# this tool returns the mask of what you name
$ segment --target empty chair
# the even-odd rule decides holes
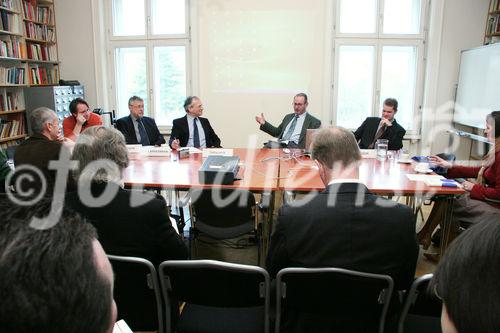
[[[200,233],[215,239],[220,240],[235,238],[247,234],[251,234],[258,244],[258,264],[260,261],[260,256],[261,228],[258,217],[259,213],[257,204],[254,195],[250,191],[242,190],[214,188],[210,190],[192,190],[191,195],[193,206],[194,223],[190,234],[191,238]]]
[[[394,285],[392,278],[386,275],[372,274],[337,268],[285,268],[278,272],[276,282],[276,312],[275,332],[384,332],[385,322]]]
[[[142,258],[107,255],[112,265],[115,277],[114,292],[114,298],[116,302],[118,310],[118,319],[124,319],[131,329],[135,331],[153,331],[164,332],[164,320],[160,286],[158,280],[157,272],[152,263]]]
[[[159,270],[162,290],[166,303],[166,313],[167,323],[172,323],[171,316],[172,310],[178,309],[180,304],[185,303],[176,325],[167,325],[167,332],[212,332],[216,333],[235,332],[269,332],[269,274],[261,267],[228,263],[210,260],[193,260],[191,261],[166,261],[161,264]]]
[[[427,274],[416,279],[412,285],[407,295],[400,318],[398,328],[398,333],[411,333],[424,332],[428,333],[441,332],[440,320],[442,304],[441,300],[433,293],[428,291],[428,287],[429,283],[432,278],[433,274]]]

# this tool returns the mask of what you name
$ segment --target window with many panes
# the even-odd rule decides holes
[[[333,102],[334,114],[334,123],[340,126],[356,129],[367,116],[380,116],[383,102],[388,97],[396,98],[399,103],[396,119],[406,129],[408,134],[416,134],[419,130],[419,112],[422,98],[425,32],[426,0],[338,0],[336,5],[334,84]]]
[[[187,0],[113,0],[108,2],[108,35],[109,59],[112,82],[109,87],[117,117],[129,115],[128,100],[131,96],[136,95],[144,99],[145,105],[145,114],[154,118],[159,126],[168,126],[172,124],[172,120],[185,114],[182,105],[189,89],[188,68],[189,42],[188,5]]]

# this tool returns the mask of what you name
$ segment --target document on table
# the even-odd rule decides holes
[[[436,175],[418,174],[407,174],[408,179],[412,181],[416,181],[431,182],[442,179],[446,178],[440,175]]]

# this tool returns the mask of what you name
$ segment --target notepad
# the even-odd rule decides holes
[[[430,180],[425,180],[426,185],[430,186],[449,187],[458,187],[458,183],[455,180],[451,179],[428,179]]]

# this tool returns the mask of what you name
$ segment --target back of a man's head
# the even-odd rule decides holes
[[[112,281],[102,273],[95,249],[98,244],[94,228],[74,213],[64,209],[59,222],[54,227],[44,230],[37,230],[29,226],[32,216],[46,216],[50,209],[50,203],[45,202],[34,207],[13,207],[0,213],[0,332],[45,332],[102,333],[109,329],[112,319]]]
[[[43,133],[44,129],[44,125],[48,122],[52,122],[57,116],[55,112],[49,108],[45,107],[40,107],[33,110],[29,113],[29,119],[32,132],[38,134]]]
[[[331,127],[319,130],[315,135],[311,146],[312,148],[312,158],[323,164],[325,166],[332,170],[335,166],[339,165],[345,168],[352,166],[362,158],[354,136],[351,131],[341,127]]]

